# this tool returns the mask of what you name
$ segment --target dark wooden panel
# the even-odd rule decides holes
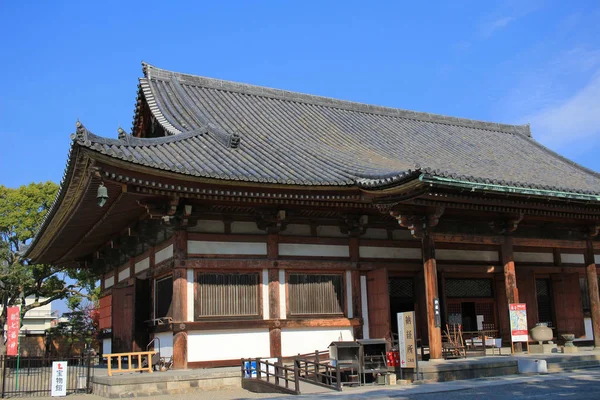
[[[367,289],[368,301],[369,323],[369,334],[371,338],[391,338],[390,313],[388,278],[387,268],[373,270],[367,273]]]
[[[112,305],[113,325],[112,353],[123,352],[131,352],[133,347],[134,313],[134,286],[128,286],[123,288],[117,288],[113,289],[113,301]]]
[[[571,273],[567,274],[555,274],[551,275],[553,293],[557,328],[554,335],[559,335],[565,333],[571,333],[576,335],[577,338],[585,335],[583,308],[578,273]]]
[[[527,314],[528,326],[532,328],[538,321],[538,313],[536,293],[535,280],[533,272],[529,269],[521,269],[517,267],[516,273],[517,279],[517,287],[519,290],[519,299],[520,303],[525,303],[527,308]]]
[[[99,329],[104,329],[111,328],[112,324],[112,295],[107,295],[99,299]]]

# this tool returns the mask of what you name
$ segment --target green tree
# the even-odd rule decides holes
[[[70,295],[78,295],[88,293],[93,289],[96,279],[90,271],[75,269],[67,270],[63,267],[44,264],[30,264],[22,256],[22,252],[39,229],[56,196],[59,187],[53,182],[34,183],[14,189],[0,185],[0,305],[2,309],[0,316],[0,336],[4,333],[7,311],[7,307],[18,304],[24,304],[21,309],[21,319],[27,311],[47,304],[54,300],[63,299]],[[5,354],[6,350],[2,339],[0,342],[0,354]],[[35,301],[26,303],[25,298],[33,296]]]
[[[62,319],[55,327],[48,329],[49,338],[64,338],[69,345],[69,357],[74,356],[74,349],[77,344],[83,344],[87,348],[94,348],[97,342],[99,331],[99,314],[97,306],[99,290],[93,290],[88,298],[77,295],[69,297],[67,303],[70,311],[63,314]]]

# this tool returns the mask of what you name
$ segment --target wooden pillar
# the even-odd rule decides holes
[[[187,232],[182,230],[177,230],[174,234],[174,239],[173,258],[174,262],[173,279],[172,315],[173,322],[185,322],[187,319],[187,271],[185,268],[185,261],[187,257]]]
[[[422,239],[422,248],[424,271],[424,278],[427,307],[427,318],[430,353],[430,359],[440,359],[442,355],[441,328],[435,326],[435,317],[434,300],[438,297],[437,274],[437,268],[435,256],[435,243],[432,235],[426,233]]]
[[[586,244],[585,259],[587,284],[591,307],[592,327],[594,338],[594,348],[600,348],[600,301],[598,285],[598,278],[597,274],[593,244],[592,239],[587,239]]]
[[[173,341],[173,369],[187,369],[187,333],[182,331],[174,334]]]
[[[187,319],[187,271],[185,268],[185,261],[187,257],[187,232],[184,230],[176,230],[174,234],[173,249],[173,259],[174,263],[173,280],[172,313],[173,325],[177,325],[177,329],[181,329],[181,327]],[[181,331],[174,334],[173,343],[173,369],[187,369],[187,335],[185,331]]]
[[[517,285],[516,273],[514,260],[513,247],[513,238],[510,236],[505,236],[501,249],[501,253],[504,273],[504,286],[506,294],[506,310],[509,310],[509,304],[519,302],[519,295]],[[515,352],[522,352],[522,343],[515,343],[514,348],[513,346]],[[512,341],[510,326],[509,325],[508,330],[508,340]],[[504,331],[504,329],[499,329],[499,332]],[[510,317],[507,320],[510,325]],[[501,321],[504,319],[500,318],[498,319]],[[530,312],[533,310],[528,310],[526,311]]]
[[[510,304],[519,302],[519,298],[513,253],[513,240],[511,236],[506,236],[501,250],[503,266],[504,266],[504,276],[506,296],[507,302]]]
[[[279,320],[280,316],[280,293],[279,270],[275,268],[269,268],[268,273],[268,285],[269,313],[268,318],[272,320]],[[277,322],[276,326],[269,328],[270,350],[270,357],[282,357],[281,328]],[[279,237],[278,233],[269,233],[267,237],[267,258],[270,260],[274,260],[278,259],[278,253]]]

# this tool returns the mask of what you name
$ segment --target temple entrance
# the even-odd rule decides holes
[[[497,322],[495,312],[495,301],[493,291],[493,281],[490,279],[458,279],[450,278],[445,280],[445,297],[447,305],[447,316],[446,323],[449,325],[461,325],[464,332],[486,330],[497,330]]]
[[[151,281],[148,279],[135,279],[135,318],[134,351],[145,351],[150,339],[148,325],[147,321],[151,319]]]
[[[389,287],[390,317],[390,325],[394,338],[396,338],[398,333],[397,318],[397,313],[401,312],[416,311],[414,295],[414,278],[396,277],[389,277],[388,283]]]

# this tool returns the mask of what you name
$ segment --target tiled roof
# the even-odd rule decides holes
[[[126,135],[119,139],[103,139],[80,129],[77,136],[79,144],[107,155],[134,163],[184,174],[230,180],[303,185],[357,185],[365,187],[379,187],[388,185],[418,173],[476,182],[590,194],[600,193],[600,175],[560,156],[539,144],[531,137],[529,126],[504,125],[368,105],[172,72],[144,64],[144,78],[140,79],[140,94],[159,124],[171,135],[163,138],[141,139]],[[138,123],[141,116],[137,115],[134,124]]]

